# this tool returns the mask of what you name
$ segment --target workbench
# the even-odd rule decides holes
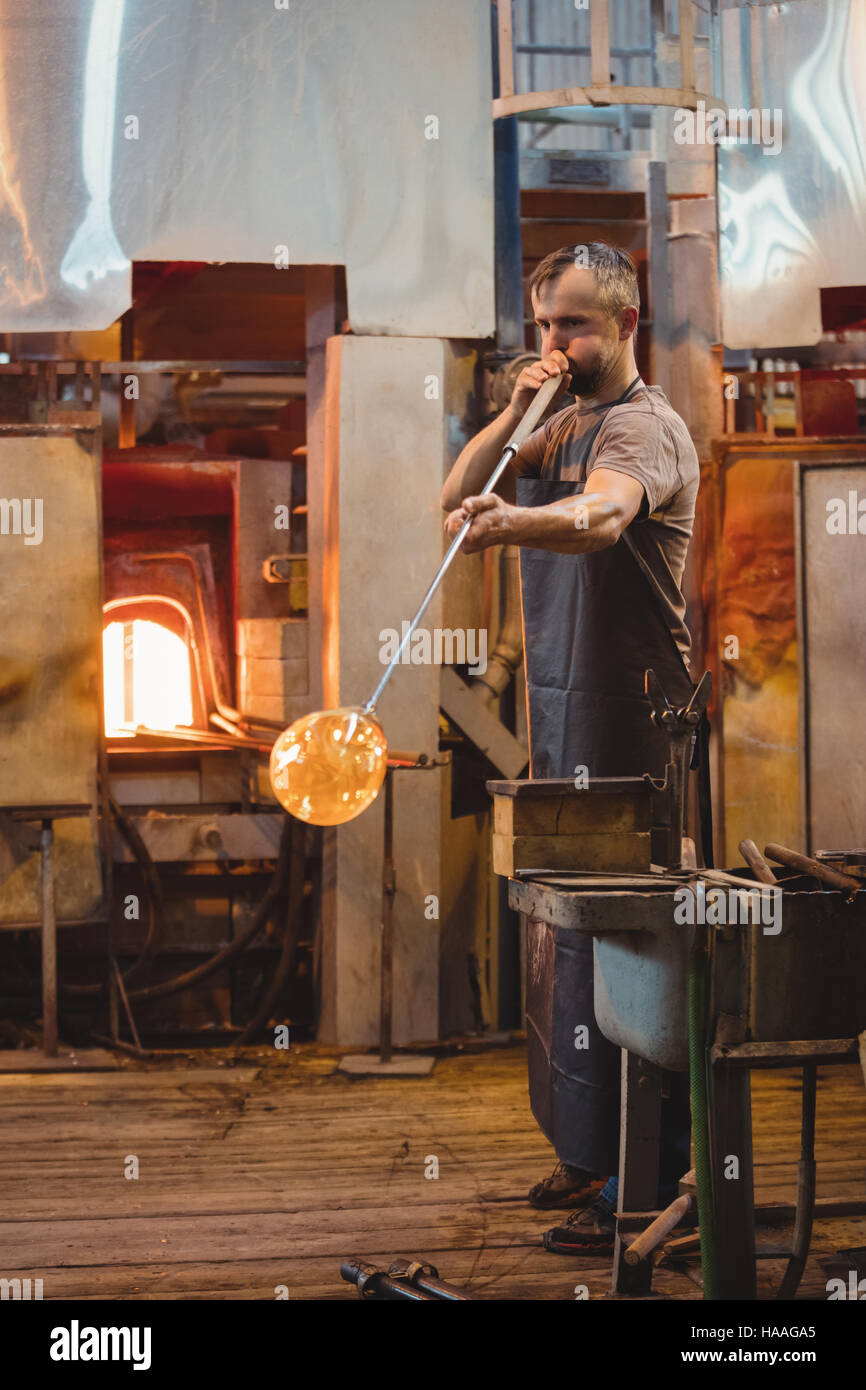
[[[778,924],[756,921],[699,928],[674,920],[685,877],[658,868],[645,875],[527,870],[509,879],[509,905],[526,920],[593,936],[596,1018],[603,1035],[623,1049],[618,1215],[612,1287],[613,1295],[647,1296],[651,1288],[652,1262],[646,1257],[631,1265],[624,1257],[630,1242],[659,1214],[655,1209],[659,1166],[659,1118],[663,1071],[688,1071],[687,979],[690,953],[703,941],[710,961],[707,1020],[713,1212],[721,1299],[755,1299],[756,1260],[749,1071],[754,1067],[803,1067],[802,1140],[793,1244],[779,1297],[792,1298],[808,1254],[815,1191],[814,1136],[817,1065],[857,1061],[857,1036],[866,1024],[866,889],[847,901],[841,892],[822,889],[806,876],[784,878],[782,919]],[[693,893],[712,890],[712,872],[694,870]],[[759,885],[748,869],[732,871],[738,879]],[[680,1192],[694,1190],[686,1175]]]

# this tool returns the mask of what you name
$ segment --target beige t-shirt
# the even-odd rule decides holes
[[[687,549],[692,534],[699,477],[699,459],[683,419],[675,412],[660,387],[639,383],[626,403],[586,408],[577,403],[559,410],[528,438],[511,465],[519,477],[585,482],[596,466],[633,476],[645,489],[640,511],[627,530],[640,563],[659,599],[671,632],[684,656],[692,645],[685,621],[685,602],[681,587]]]

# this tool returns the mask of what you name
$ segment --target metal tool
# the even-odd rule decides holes
[[[437,1268],[430,1263],[414,1260],[399,1259],[391,1263],[387,1271],[357,1259],[347,1259],[341,1265],[341,1277],[347,1282],[355,1284],[361,1298],[383,1301],[475,1301],[472,1296],[441,1280]]]
[[[530,433],[534,430],[555,394],[561,382],[561,375],[549,378],[539,389],[507,444],[492,474],[478,496],[482,496],[491,493],[510,462],[517,454]],[[394,669],[401,662],[402,655],[427,607],[456,555],[460,549],[474,519],[470,516],[464,524],[449,548],[399,646],[372,695],[363,708],[366,715],[373,712],[384,688]]]
[[[394,776],[397,770],[434,770],[451,762],[451,751],[441,752],[431,758],[424,752],[395,752],[390,750],[385,779],[384,832],[382,883],[382,930],[380,960],[380,1041],[378,1058],[362,1054],[352,1054],[341,1059],[339,1070],[350,1075],[378,1075],[383,1076],[430,1075],[436,1059],[430,1055],[403,1052],[395,1061],[393,1054],[392,1024],[393,1010],[394,904],[397,888],[394,848]]]
[[[676,710],[671,706],[658,678],[652,669],[645,671],[645,692],[652,705],[653,722],[668,735],[670,746],[670,758],[665,770],[663,789],[668,793],[670,809],[669,842],[667,865],[672,871],[682,868],[682,840],[684,828],[686,794],[693,737],[712,693],[712,677],[710,671],[706,671],[693,692],[688,704]]]

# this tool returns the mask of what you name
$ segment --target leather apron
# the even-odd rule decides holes
[[[672,705],[687,703],[694,686],[653,587],[652,572],[642,554],[643,545],[654,543],[631,523],[616,544],[601,551],[568,555],[520,546],[520,568],[530,752],[530,778],[573,777],[578,766],[587,768],[589,777],[663,775],[668,753],[667,737],[651,722],[651,707],[644,693],[644,670],[654,668]],[[527,950],[527,1019],[530,1095],[533,1114],[561,1160],[599,1175],[618,1172],[621,1050],[599,1032],[593,1007],[593,938],[529,920]],[[516,498],[518,506],[541,506],[584,491],[585,483],[555,478],[517,478]],[[688,1168],[688,1099],[681,1087],[675,1116],[669,1116],[677,1133],[662,1135],[676,1150],[666,1167],[678,1168],[677,1176]],[[624,402],[641,383],[638,376],[621,398],[599,409],[597,422],[575,442],[570,462],[585,464],[608,409]],[[584,1024],[589,1046],[575,1047],[575,1030]],[[680,1167],[685,1124],[685,1163]]]

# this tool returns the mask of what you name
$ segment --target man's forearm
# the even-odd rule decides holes
[[[441,493],[441,504],[444,510],[451,511],[459,507],[465,497],[480,494],[521,418],[510,404],[501,414],[474,437],[461,452],[454,464]]]
[[[606,548],[616,543],[627,523],[620,502],[604,493],[584,493],[539,507],[515,508],[513,514],[514,544],[566,554],[576,554]]]

